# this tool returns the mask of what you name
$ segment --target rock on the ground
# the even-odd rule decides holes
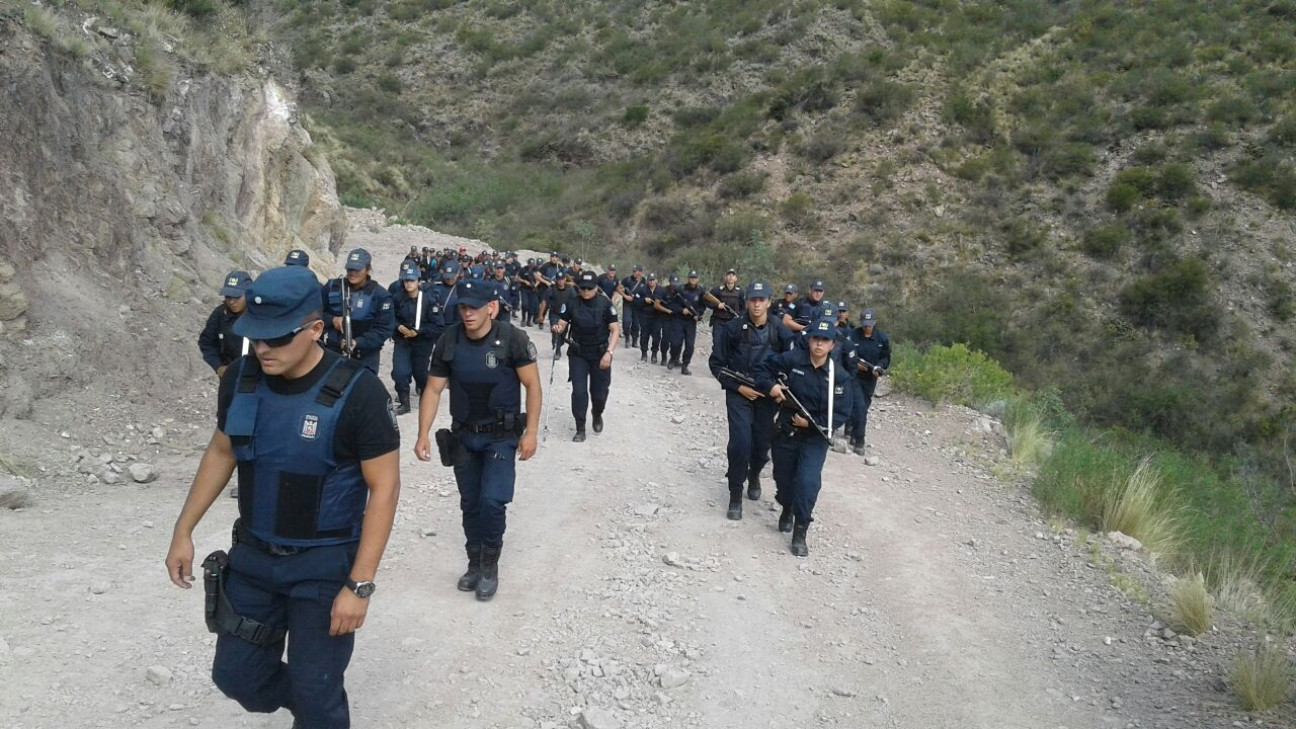
[[[133,463],[128,468],[129,473],[132,480],[137,483],[150,483],[158,479],[158,471],[153,465],[145,463]]]
[[[686,670],[679,668],[668,668],[660,675],[660,684],[662,688],[667,689],[675,688],[683,685],[689,681],[691,674]]]
[[[1118,531],[1112,531],[1107,534],[1107,538],[1116,546],[1122,549],[1137,551],[1143,549],[1143,544],[1137,539]]]
[[[152,683],[159,686],[164,686],[170,683],[172,676],[172,672],[166,667],[159,665],[155,665],[148,668],[146,674],[147,679]]]
[[[30,492],[25,488],[19,485],[15,482],[4,481],[0,481],[0,508],[17,509],[24,508],[29,505],[31,501]]]
[[[880,463],[880,458],[876,456],[869,456],[864,458],[865,465],[870,466],[878,466]]]
[[[581,711],[579,724],[582,729],[620,729],[622,722],[609,711],[600,707],[589,707]]]

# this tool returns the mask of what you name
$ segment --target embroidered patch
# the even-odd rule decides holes
[[[397,416],[395,410],[395,404],[389,399],[387,403],[387,411],[393,430],[399,435],[399,428]]]
[[[844,393],[844,387],[840,386],[836,386],[834,391],[836,395],[843,395]]]
[[[486,356],[486,366],[491,369],[496,369],[499,365],[499,361],[495,351],[489,351]]]
[[[804,376],[805,372],[797,368],[792,368],[791,373],[799,375]]]
[[[535,360],[538,355],[536,347],[534,342],[528,341],[527,346],[527,353],[529,358]]]
[[[305,440],[313,440],[317,437],[319,422],[318,416],[311,414],[307,414],[303,421],[301,431],[301,437]]]
[[[355,301],[355,308],[358,309],[363,308],[366,300],[362,298]]]
[[[385,311],[391,308],[391,302],[384,302],[382,308]]]

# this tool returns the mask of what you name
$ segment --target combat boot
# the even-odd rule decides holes
[[[786,505],[782,507],[778,522],[778,531],[781,533],[788,533],[793,531],[794,523],[794,518],[791,506]]]
[[[691,375],[691,371],[687,365],[681,365],[680,374],[687,376]]]
[[[602,413],[595,413],[592,417],[592,428],[595,433],[601,433],[603,430],[603,422]]]
[[[667,363],[666,367],[668,371],[675,369],[678,365],[678,361],[674,359],[670,359]]]
[[[749,474],[747,494],[748,500],[760,500],[762,493],[760,476],[759,472]]]
[[[498,563],[503,549],[484,546],[481,551],[481,568],[480,577],[476,584],[476,598],[481,601],[489,601],[496,593],[498,586]]]
[[[853,438],[850,443],[850,445],[854,453],[861,456],[865,455],[865,440],[862,438]]]
[[[793,528],[793,534],[790,546],[790,550],[793,555],[800,557],[808,556],[808,548],[806,542],[806,536],[808,529],[808,524],[804,523],[796,523]]]
[[[730,520],[741,520],[743,508],[742,499],[742,492],[741,485],[737,487],[730,487],[730,494],[729,503],[727,511],[727,518]]]
[[[657,364],[658,362],[658,357],[656,352],[654,352],[651,356],[651,364]]]
[[[408,392],[404,393],[398,393],[398,404],[395,410],[395,415],[403,415],[411,412],[410,394]]]
[[[584,442],[586,439],[586,432],[584,424],[577,424],[576,432],[572,439],[572,442]]]
[[[641,357],[640,362],[646,362],[648,359],[648,355],[646,352],[642,352],[644,353],[641,353]]]
[[[468,545],[466,549],[468,560],[468,568],[464,575],[459,578],[457,585],[457,590],[468,592],[475,590],[479,582],[481,567],[482,549],[480,545]]]

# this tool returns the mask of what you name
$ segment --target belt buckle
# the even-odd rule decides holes
[[[266,543],[268,550],[272,555],[279,556],[290,556],[298,553],[299,549],[296,547],[286,546],[270,543]]]

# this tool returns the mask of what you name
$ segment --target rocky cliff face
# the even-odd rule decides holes
[[[206,376],[193,341],[208,309],[219,303],[218,282],[231,267],[258,271],[280,263],[290,248],[307,248],[320,271],[329,268],[346,234],[345,215],[337,201],[332,171],[297,121],[292,95],[273,80],[249,74],[229,77],[190,70],[184,65],[161,93],[130,84],[132,38],[117,31],[96,36],[95,53],[79,57],[56,49],[48,39],[29,32],[20,19],[0,17],[0,84],[6,103],[0,106],[0,342],[0,417],[28,417],[40,399],[114,376],[135,387],[162,387],[180,377]],[[92,35],[98,32],[90,19],[72,27],[72,31]]]

